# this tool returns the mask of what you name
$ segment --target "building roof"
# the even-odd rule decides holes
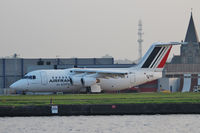
[[[195,42],[199,43],[198,35],[197,34],[193,19],[192,13],[191,11],[191,15],[190,19],[189,24],[185,38],[185,42]]]

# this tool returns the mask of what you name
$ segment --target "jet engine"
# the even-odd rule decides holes
[[[97,83],[98,80],[96,78],[92,77],[83,77],[82,79],[81,77],[81,82],[83,86],[88,87],[94,85],[96,83]]]
[[[81,86],[82,84],[81,80],[82,78],[83,77],[75,76],[74,77],[70,77],[70,81],[71,85],[77,86]]]
[[[100,81],[100,80],[95,78],[91,76],[84,76],[80,75],[82,76],[73,76],[69,78],[70,80],[71,85],[78,86],[90,87],[91,86],[95,84],[95,83],[99,83]]]

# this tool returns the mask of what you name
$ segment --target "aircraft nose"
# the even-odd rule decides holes
[[[9,86],[11,87],[9,88],[18,90],[25,89],[28,87],[28,82],[27,81],[22,79],[22,80],[17,81]]]

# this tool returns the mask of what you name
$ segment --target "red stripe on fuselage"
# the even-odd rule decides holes
[[[157,68],[163,68],[169,55],[170,51],[172,47],[172,44],[169,49],[165,55],[160,63]]]

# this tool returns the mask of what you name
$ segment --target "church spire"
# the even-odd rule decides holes
[[[195,42],[199,43],[199,41],[195,26],[194,24],[192,12],[191,11],[191,15],[189,24],[185,38],[185,42]]]

